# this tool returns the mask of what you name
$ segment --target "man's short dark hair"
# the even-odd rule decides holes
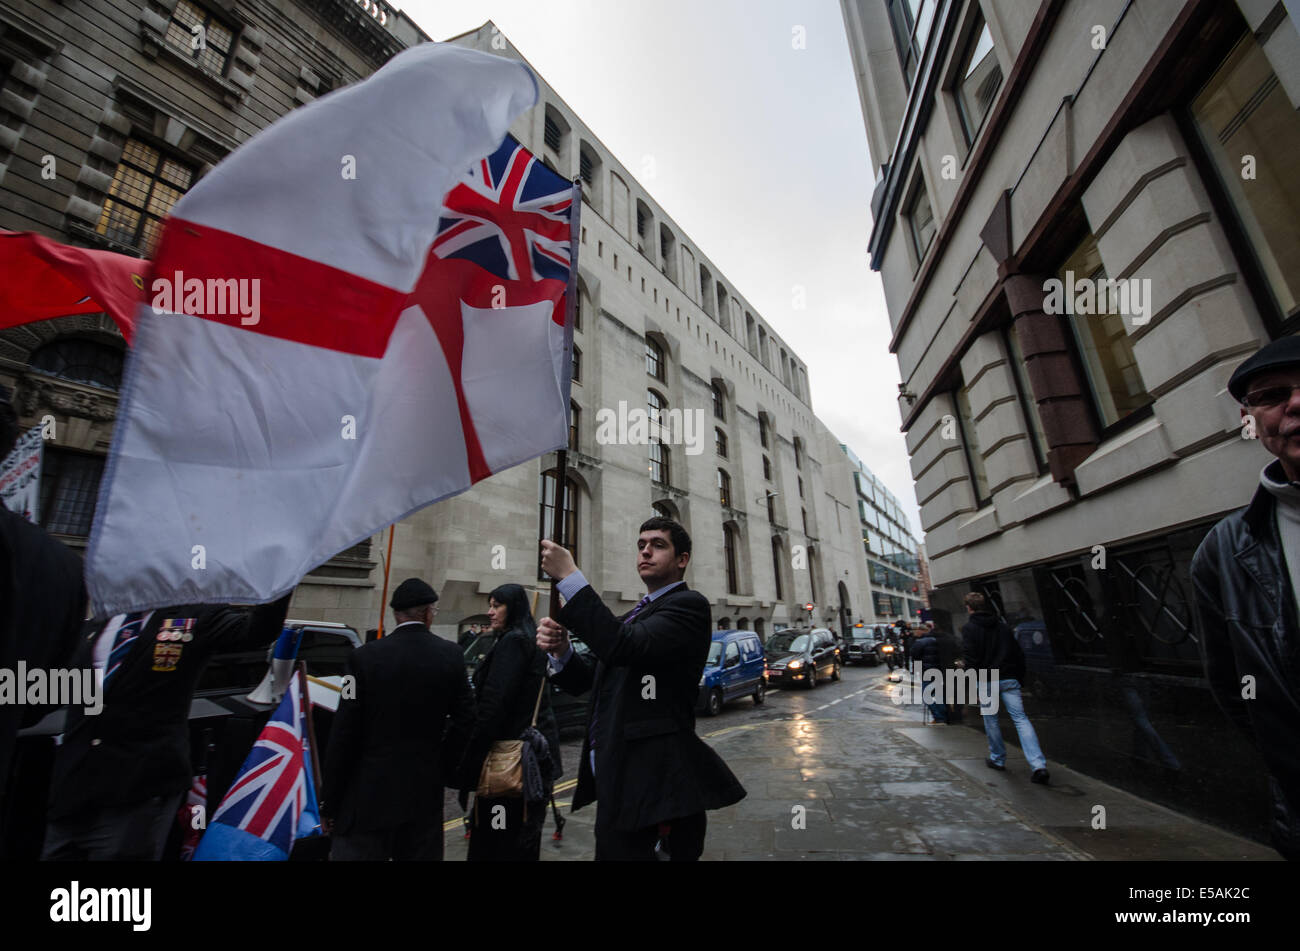
[[[682,525],[673,519],[662,516],[654,516],[643,523],[638,532],[643,533],[649,531],[663,531],[668,533],[676,555],[690,554],[692,547],[691,538]]]
[[[965,605],[975,613],[987,613],[989,609],[988,599],[983,593],[977,592],[971,592],[965,595],[964,600]]]
[[[17,440],[19,433],[19,428],[16,412],[8,400],[8,394],[0,386],[0,459],[6,457],[12,450]]]

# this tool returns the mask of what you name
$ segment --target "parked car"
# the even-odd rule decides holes
[[[718,714],[726,702],[747,695],[752,697],[756,705],[763,703],[765,698],[765,653],[757,633],[744,630],[725,630],[715,632],[700,682],[697,708],[713,717]]]
[[[550,687],[552,708],[560,732],[584,728],[586,723],[590,692],[585,693],[576,697],[562,690],[552,682]],[[491,633],[478,635],[465,650],[465,657],[468,673],[472,677],[473,673],[494,642],[495,635]],[[570,641],[576,653],[586,655],[590,653],[590,649],[580,638],[571,635]]]
[[[813,689],[822,677],[828,676],[833,680],[840,680],[840,658],[831,632],[827,630],[788,629],[772,635],[767,642],[768,660],[768,686],[781,686],[797,684]]]

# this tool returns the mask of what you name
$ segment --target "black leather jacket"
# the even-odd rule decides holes
[[[1208,683],[1219,705],[1256,743],[1270,772],[1273,801],[1273,845],[1288,859],[1300,859],[1300,670],[1300,629],[1297,625],[1296,603],[1276,527],[1274,498],[1261,486],[1248,506],[1222,519],[1207,535],[1196,552],[1191,568],[1202,632],[1202,647]],[[1254,699],[1243,699],[1243,677],[1254,679]]]

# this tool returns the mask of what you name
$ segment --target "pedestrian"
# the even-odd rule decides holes
[[[1005,770],[1006,751],[998,720],[998,705],[1006,707],[1016,728],[1023,752],[1030,765],[1032,782],[1048,784],[1050,777],[1035,731],[1024,710],[1021,687],[1025,677],[1024,656],[1010,628],[994,614],[987,598],[982,593],[970,592],[964,599],[969,618],[962,630],[965,669],[977,671],[983,720],[990,754],[985,764],[996,770]]]
[[[697,860],[703,852],[707,812],[742,800],[746,792],[719,756],[695,734],[695,701],[712,637],[711,611],[706,597],[688,587],[683,578],[691,556],[691,537],[677,521],[657,515],[642,524],[637,542],[639,576],[648,593],[620,619],[606,607],[565,548],[543,540],[542,568],[555,580],[566,602],[558,620],[544,617],[539,623],[538,645],[551,654],[552,681],[574,695],[591,690],[591,704],[573,804],[574,811],[596,800],[596,860]],[[590,646],[595,661],[573,651],[566,628],[574,631]]]
[[[1288,860],[1300,859],[1300,749],[1295,740],[1300,724],[1300,666],[1295,662],[1300,638],[1296,593],[1300,588],[1300,397],[1300,337],[1290,336],[1269,343],[1241,364],[1228,380],[1228,392],[1240,403],[1244,434],[1250,429],[1274,459],[1263,468],[1251,503],[1220,520],[1203,539],[1192,561],[1191,572],[1200,622],[1204,665],[1211,692],[1230,719],[1248,735],[1262,756],[1271,780],[1273,846]]]
[[[943,670],[940,660],[940,652],[937,638],[927,630],[914,640],[912,647],[912,656],[920,668],[920,679],[922,683],[923,696],[932,695],[936,698],[933,702],[925,701],[936,724],[946,724],[948,721],[942,677]],[[937,685],[930,686],[925,675],[926,670],[938,670],[940,675]]]
[[[524,588],[517,584],[504,584],[491,592],[488,609],[489,631],[496,639],[473,672],[476,701],[476,717],[460,768],[462,809],[466,806],[469,793],[477,789],[483,765],[494,741],[517,740],[535,720],[537,729],[546,738],[549,754],[543,779],[546,796],[538,802],[529,802],[524,798],[497,798],[475,795],[468,852],[468,861],[538,861],[547,799],[561,771],[558,731],[552,710],[545,653],[537,646],[537,630]]]
[[[461,649],[466,649],[476,640],[480,633],[477,625],[471,624],[459,635],[457,643]]]
[[[54,756],[43,859],[50,860],[159,860],[182,799],[193,782],[188,717],[195,689],[208,660],[219,651],[257,650],[274,642],[282,631],[291,595],[287,594],[277,601],[250,610],[222,605],[186,605],[92,620],[74,662],[77,667],[102,671],[102,710],[90,715],[83,706],[68,706],[62,741]]]
[[[321,811],[323,828],[332,836],[331,861],[442,860],[444,784],[451,785],[460,751],[453,743],[444,744],[450,721],[451,737],[467,735],[474,718],[474,701],[461,649],[430,631],[436,612],[437,593],[425,581],[411,577],[398,586],[390,602],[397,625],[388,634],[353,651],[348,660],[343,694],[332,727],[323,780]]]
[[[47,535],[41,528],[0,505],[0,670],[16,671],[20,662],[30,670],[52,670],[68,667],[78,646],[86,607],[82,562],[71,549]],[[15,747],[18,729],[32,726],[52,710],[48,705],[4,703],[0,705],[0,816],[8,783],[9,766]],[[10,454],[20,434],[17,417],[4,388],[0,387],[0,461]]]

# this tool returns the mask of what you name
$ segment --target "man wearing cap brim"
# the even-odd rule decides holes
[[[419,579],[408,579],[398,586],[390,603],[397,623],[390,633],[355,650],[348,659],[348,674],[331,733],[323,780],[321,814],[332,836],[331,860],[441,860],[443,856],[443,820],[444,782],[461,751],[452,747],[472,728],[476,710],[461,648],[431,632],[438,596],[431,586]]]
[[[1243,435],[1255,435],[1274,458],[1261,472],[1260,483],[1249,506],[1225,517],[1207,534],[1194,557],[1191,570],[1201,622],[1207,678],[1215,698],[1231,719],[1256,742],[1270,774],[1273,802],[1273,845],[1288,859],[1300,858],[1300,643],[1296,593],[1300,588],[1300,337],[1291,336],[1269,343],[1235,370],[1227,388],[1242,407]]]

